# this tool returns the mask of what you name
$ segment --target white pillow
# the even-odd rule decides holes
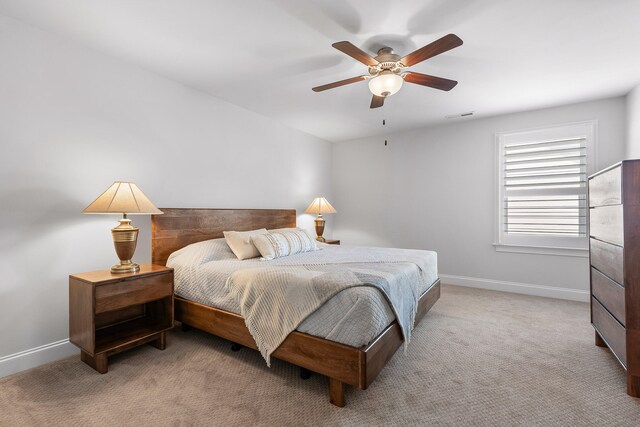
[[[254,245],[251,240],[251,237],[269,233],[265,228],[261,229],[241,232],[235,231],[224,231],[223,234],[227,244],[236,256],[237,258],[241,260],[258,257],[260,254]]]
[[[272,231],[266,234],[255,235],[251,237],[253,243],[260,253],[262,260],[271,260],[275,258],[282,257],[304,252],[314,251],[318,250],[315,240],[304,230],[298,228],[294,229]]]

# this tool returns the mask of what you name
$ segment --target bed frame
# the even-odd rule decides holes
[[[296,331],[292,332],[272,355],[277,358],[329,377],[329,387],[330,403],[340,407],[345,405],[344,386],[349,385],[362,389],[367,389],[404,341],[398,323],[394,321],[368,345],[357,348]],[[164,266],[171,253],[192,243],[210,239],[223,237],[223,230],[245,231],[261,228],[274,229],[296,226],[296,210],[250,209],[190,209],[162,208],[164,215],[152,216],[152,262]],[[187,300],[175,296],[175,319],[186,325],[199,329],[247,347],[257,349],[255,342],[240,315]],[[440,297],[440,283],[439,278],[420,298],[415,323],[419,322]]]

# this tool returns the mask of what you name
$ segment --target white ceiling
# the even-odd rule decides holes
[[[473,111],[480,117],[624,94],[640,82],[640,0],[365,0],[333,1],[309,0],[106,0],[0,0],[0,13],[12,17],[109,54],[324,139],[336,141],[444,122],[444,116]],[[366,67],[331,47],[331,43],[345,39],[373,54],[382,45],[392,46],[401,56],[448,33],[455,33],[465,41],[463,46],[415,66],[411,70],[459,80],[458,86],[448,93],[408,83],[380,109],[369,110],[371,95],[363,82],[320,93],[311,92],[311,87],[366,73]],[[383,118],[388,122],[384,130],[381,124]]]

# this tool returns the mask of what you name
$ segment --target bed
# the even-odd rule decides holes
[[[297,330],[291,333],[273,353],[273,357],[284,360],[309,370],[329,377],[329,394],[331,403],[341,407],[345,405],[344,386],[349,385],[365,390],[370,385],[403,342],[402,330],[391,314],[379,308],[386,305],[377,289],[360,287],[343,291],[306,319]],[[152,259],[155,264],[166,265],[171,254],[189,248],[211,246],[216,253],[223,251],[213,239],[219,239],[226,230],[278,229],[296,226],[296,210],[230,209],[185,209],[163,208],[164,215],[152,217]],[[188,286],[196,278],[186,273],[194,269],[185,265],[183,276],[177,269],[176,277],[175,318],[183,324],[200,329],[246,347],[257,349],[256,344],[237,308],[220,294],[204,292],[202,286]],[[440,297],[440,285],[434,266],[433,272],[421,293],[415,318],[416,325]],[[352,325],[366,315],[368,308],[376,312],[378,319],[366,328],[360,328],[363,334],[343,333],[343,325]],[[341,306],[351,301],[366,301],[362,308],[332,321],[336,324],[325,325],[319,319],[333,319],[333,313],[341,311]],[[219,268],[232,270],[238,262],[246,266],[261,262],[256,260],[238,261],[221,253]],[[322,247],[322,256],[332,258],[343,253],[357,253],[358,250],[327,246]],[[319,255],[299,254],[282,263],[305,263]],[[174,255],[172,263],[181,257]]]

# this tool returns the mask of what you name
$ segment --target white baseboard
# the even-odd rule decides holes
[[[508,292],[561,299],[571,300],[575,301],[588,302],[590,299],[589,291],[539,285],[495,280],[444,274],[440,274],[440,278],[442,283],[446,284]]]
[[[22,371],[71,356],[79,354],[79,349],[70,343],[68,339],[58,341],[34,348],[6,356],[0,358],[0,378]]]

